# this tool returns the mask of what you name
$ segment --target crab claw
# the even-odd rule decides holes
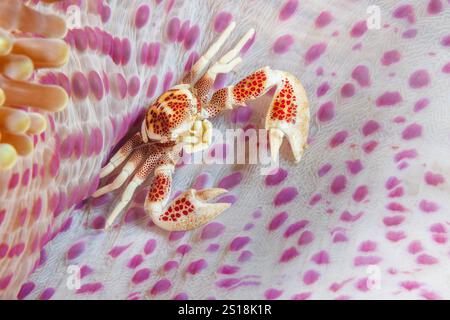
[[[309,113],[308,100],[304,89],[299,80],[289,73],[281,71],[273,72],[272,78],[276,78],[276,74],[282,81],[278,80],[278,85],[266,119],[266,128],[269,132],[270,150],[273,164],[278,161],[279,150],[283,141],[284,136],[287,136],[294,158],[294,160],[297,164],[301,159],[304,150],[307,144],[306,142],[308,134],[309,123],[310,117]]]
[[[150,215],[154,223],[165,230],[172,231],[181,231],[190,230],[200,226],[215,218],[222,212],[230,207],[231,203],[208,203],[207,201],[211,200],[222,194],[226,193],[227,189],[215,188],[201,190],[189,189],[177,197],[164,209],[162,201],[152,202],[147,200],[145,206],[146,210]]]

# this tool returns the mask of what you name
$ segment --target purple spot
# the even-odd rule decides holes
[[[287,0],[280,11],[279,15],[279,19],[282,21],[284,21],[290,18],[296,11],[298,7],[298,0]]]
[[[324,165],[320,168],[319,168],[318,172],[318,176],[321,177],[328,173],[331,169],[332,168],[331,164],[328,164],[328,163]]]
[[[104,94],[103,85],[100,75],[96,72],[94,71],[90,71],[88,75],[88,80],[91,93],[93,94],[98,101],[102,100]]]
[[[131,97],[135,97],[139,93],[140,87],[140,80],[138,76],[134,75],[129,79],[128,88],[128,93]]]
[[[241,54],[245,54],[248,51],[255,41],[256,37],[256,31],[253,35],[242,48],[240,52]]]
[[[193,53],[192,51],[188,58],[186,62],[184,70],[187,72],[190,71],[192,67],[199,58],[199,57],[198,53],[194,51]]]
[[[147,24],[150,14],[150,9],[148,5],[142,5],[137,9],[135,19],[135,27],[139,29],[143,27]]]
[[[173,73],[170,71],[168,71],[165,76],[164,78],[163,85],[163,91],[167,91],[171,86],[173,78]]]
[[[188,272],[193,275],[200,273],[201,271],[207,267],[207,263],[205,259],[201,259],[194,261],[188,265],[187,269],[187,273]]]
[[[440,174],[435,173],[428,171],[425,174],[425,180],[428,185],[436,186],[445,182],[444,176]]]
[[[107,5],[103,5],[102,9],[100,13],[101,13],[101,19],[103,24],[105,24],[109,21],[111,14],[111,8]]]
[[[274,52],[278,54],[283,54],[287,52],[294,43],[294,38],[290,35],[284,35],[277,38],[277,39],[274,44],[273,47]]]
[[[369,74],[369,70],[366,66],[362,65],[358,65],[360,66],[355,67],[353,71],[352,72],[352,77],[355,81],[359,82],[358,83],[361,87],[365,87],[370,86],[371,82]]]
[[[351,161],[346,161],[346,165],[349,172],[354,175],[360,172],[363,168],[361,161],[358,158],[357,160]]]
[[[233,274],[239,271],[241,267],[228,265],[223,265],[223,266],[219,268],[217,272],[221,274]]]
[[[388,226],[395,226],[399,225],[404,221],[405,217],[397,215],[398,216],[390,216],[383,218],[383,221],[384,225]]]
[[[151,272],[151,270],[147,268],[145,268],[137,271],[132,278],[132,282],[135,284],[137,284],[141,283],[146,280],[149,279]]]
[[[401,55],[399,51],[395,50],[390,50],[392,51],[386,51],[383,55],[381,62],[384,66],[388,66],[397,62],[400,61]]]
[[[420,254],[417,258],[416,260],[418,264],[428,265],[432,265],[437,263],[439,262],[438,259],[430,255],[426,254]]]
[[[326,82],[322,83],[317,89],[317,93],[316,91],[317,97],[320,97],[326,94],[330,88],[329,84],[327,83],[329,82]]]
[[[179,42],[183,42],[187,33],[190,28],[190,22],[191,21],[188,20],[184,21],[178,33],[177,41]]]
[[[422,126],[416,123],[412,123],[414,124],[411,124],[404,129],[402,133],[402,138],[406,140],[410,140],[421,136],[422,134]]]
[[[330,262],[329,255],[326,251],[323,250],[313,255],[314,256],[310,259],[313,261],[317,264],[320,265],[324,264],[328,264]]]
[[[84,252],[85,248],[85,243],[83,242],[79,242],[71,246],[67,253],[67,258],[70,260],[72,260],[78,257]]]
[[[185,233],[185,231],[172,231],[171,233],[170,231],[169,237],[169,241],[175,241],[179,240],[184,237]]]
[[[415,21],[415,15],[413,7],[410,5],[401,5],[393,12],[393,16],[398,19],[405,19],[410,23],[414,23]]]
[[[225,228],[226,227],[222,224],[217,222],[212,222],[208,224],[202,229],[201,238],[203,240],[207,240],[215,238],[219,236],[224,232]]]
[[[413,159],[417,157],[417,151],[414,149],[409,149],[400,152],[396,154],[394,158],[396,162],[398,162],[405,159]]]
[[[450,34],[448,35],[443,37],[441,41],[441,45],[446,47],[450,47]]]
[[[381,257],[375,256],[358,256],[354,258],[354,263],[353,261],[354,266],[362,266],[375,265],[379,263],[382,260]]]
[[[347,180],[345,176],[343,175],[338,175],[332,182],[330,188],[333,194],[338,194],[345,190],[347,182]]]
[[[276,299],[282,295],[283,291],[271,288],[272,289],[267,289],[264,294],[265,298],[268,300],[272,300]]]
[[[425,108],[429,105],[430,102],[429,99],[425,98],[422,98],[417,101],[414,106],[414,112],[418,112]]]
[[[294,187],[286,187],[281,190],[275,197],[272,203],[276,206],[280,206],[290,202],[298,195],[298,190]]]
[[[417,30],[415,29],[408,29],[410,30],[406,30],[402,35],[403,38],[408,39],[414,38],[417,34]]]
[[[179,18],[177,17],[173,17],[169,22],[167,28],[167,35],[170,42],[174,42],[177,40],[179,31],[180,31],[180,27],[181,23]]]
[[[331,13],[327,11],[322,11],[316,19],[315,22],[315,26],[318,28],[322,28],[328,25],[333,19],[333,17]]]
[[[312,63],[318,59],[325,51],[327,47],[327,44],[325,43],[319,43],[314,45],[309,48],[305,55],[305,64],[308,65]]]
[[[341,89],[341,95],[346,98],[352,97],[355,93],[355,86],[351,83],[345,83]]]
[[[142,255],[138,254],[137,254],[128,262],[127,267],[131,269],[134,269],[142,263],[144,259],[143,259]]]
[[[204,188],[210,179],[210,175],[206,173],[203,173],[196,177],[194,184],[193,182],[192,188],[197,189],[195,190],[200,190]]]
[[[131,245],[131,243],[127,245],[117,246],[113,247],[108,253],[111,257],[116,258],[129,248]]]
[[[419,204],[419,206],[420,210],[426,213],[429,213],[437,211],[439,208],[439,206],[434,202],[427,200],[421,200]]]
[[[150,80],[149,83],[146,95],[148,99],[149,98],[152,98],[154,95],[156,91],[158,83],[158,79],[156,75],[153,75]]]
[[[380,127],[379,123],[373,120],[368,120],[364,125],[362,129],[362,134],[363,132],[364,136],[368,136],[376,132]]]
[[[287,177],[288,176],[288,172],[285,170],[281,168],[278,168],[274,173],[266,176],[265,182],[266,186],[274,186],[278,185],[284,181]]]
[[[441,0],[430,0],[427,7],[427,12],[431,15],[435,15],[441,12],[442,10],[442,4]]]
[[[176,295],[173,298],[173,300],[188,300],[188,295],[185,293],[180,293]]]
[[[387,91],[382,95],[377,98],[376,103],[377,107],[391,106],[395,105],[401,102],[402,102],[402,98],[399,92],[397,91]]]
[[[198,26],[196,25],[195,24],[187,33],[184,42],[184,46],[186,50],[190,50],[193,47],[197,40],[200,34],[200,30]]]
[[[331,139],[329,143],[330,147],[333,148],[334,148],[340,145],[345,142],[345,141],[348,136],[348,131],[343,130],[336,133]]]
[[[230,244],[229,249],[231,251],[238,251],[241,249],[250,242],[250,238],[246,236],[242,237],[238,237],[234,238]]]
[[[230,189],[231,189],[239,184],[242,180],[243,176],[241,172],[238,171],[234,173],[227,176],[223,178],[219,181],[218,186],[219,188]]]
[[[155,239],[152,239],[148,240],[144,248],[144,252],[146,255],[150,254],[155,250],[156,246],[157,243]]]
[[[314,240],[314,237],[312,232],[308,230],[305,230],[300,236],[297,243],[299,244],[297,245],[306,245],[310,243]]]
[[[442,72],[445,73],[450,73],[450,62],[448,63],[442,67]]]
[[[283,252],[279,260],[281,263],[285,263],[288,262],[299,255],[299,254],[298,250],[294,247],[290,247]]]
[[[88,96],[89,92],[89,85],[88,81],[82,72],[75,72],[72,76],[72,91],[76,97],[80,99],[84,99]]]
[[[367,186],[363,185],[358,187],[357,188],[354,193],[352,197],[354,201],[359,202],[360,202],[365,199],[368,193],[368,190]]]
[[[412,73],[409,79],[409,83],[410,87],[415,89],[422,88],[426,86],[430,83],[430,78],[429,73],[425,70],[423,69],[415,71],[413,74]]]
[[[267,227],[269,231],[273,231],[277,229],[287,220],[288,216],[289,216],[287,212],[280,212],[275,216]]]
[[[155,66],[157,63],[159,59],[160,53],[160,43],[158,42],[153,42],[155,43],[150,43],[148,46],[148,52],[147,61],[146,61],[149,66]]]
[[[215,17],[214,24],[214,30],[219,33],[223,32],[228,26],[231,22],[232,20],[232,16],[229,12],[223,11],[222,11]]]
[[[131,57],[131,44],[129,39],[125,38],[121,40],[123,41],[122,42],[121,45],[122,49],[121,64],[123,65],[127,65]]]
[[[317,113],[317,117],[321,122],[325,122],[329,121],[333,119],[335,115],[335,106],[333,102],[329,101],[320,106],[318,111]]]
[[[103,287],[102,283],[98,282],[93,282],[95,283],[90,283],[84,284],[75,292],[78,294],[82,294],[86,293],[89,294],[93,294],[102,289]]]
[[[38,299],[41,300],[47,300],[51,299],[51,298],[54,294],[55,293],[55,289],[53,288],[47,288],[41,293]]]
[[[153,295],[156,295],[161,294],[168,291],[171,287],[172,286],[171,282],[167,279],[161,279],[154,285],[150,292],[152,296]]]
[[[306,271],[303,277],[303,281],[306,285],[310,285],[317,281],[320,275],[317,271],[313,270],[310,270]]]
[[[310,223],[306,220],[300,220],[290,225],[286,230],[283,235],[286,239],[287,238],[291,236],[308,225]]]
[[[187,244],[182,244],[184,245],[180,245],[177,249],[176,252],[182,255],[185,255],[190,252],[192,248],[191,246]]]
[[[23,300],[26,297],[33,291],[36,285],[32,282],[27,282],[22,285],[17,295],[17,299],[19,300]]]
[[[179,267],[179,263],[176,261],[171,260],[171,261],[166,262],[163,267],[164,271],[168,272],[174,269],[177,269]]]
[[[362,20],[357,22],[353,25],[353,26],[350,32],[350,36],[356,38],[360,37],[368,30],[367,28],[367,24],[366,20]]]

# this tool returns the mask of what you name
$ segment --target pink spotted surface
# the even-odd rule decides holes
[[[450,74],[450,2],[442,0],[406,1],[396,4],[389,0],[377,1],[382,16],[379,30],[366,23],[367,9],[374,1],[243,1],[238,7],[234,1],[134,0],[125,6],[119,2],[65,0],[53,8],[62,15],[72,2],[81,8],[81,15],[90,15],[89,24],[72,26],[65,39],[72,48],[70,63],[59,71],[38,73],[41,82],[62,85],[72,98],[66,111],[48,117],[50,126],[44,134],[35,138],[36,152],[0,177],[0,297],[22,299],[76,298],[161,299],[259,298],[264,299],[449,299],[450,252],[449,248],[450,210],[450,127],[448,117]],[[231,190],[219,200],[234,204],[216,220],[195,231],[168,233],[151,224],[142,208],[149,186],[138,189],[119,226],[106,233],[101,231],[119,193],[112,193],[93,200],[90,195],[97,189],[99,169],[152,100],[170,86],[174,85],[232,20],[238,23],[227,49],[252,26],[257,34],[242,51],[243,61],[234,73],[221,78],[216,88],[241,79],[264,64],[299,76],[308,93],[313,118],[309,146],[300,164],[293,164],[288,148],[282,147],[280,169],[264,177],[255,165],[236,166],[179,165],[175,175],[174,194],[188,188],[225,187]],[[261,127],[270,99],[263,99],[213,120],[217,129]],[[69,265],[78,269],[82,285],[78,288],[68,287]],[[228,153],[230,145],[212,145],[211,155],[221,148]]]

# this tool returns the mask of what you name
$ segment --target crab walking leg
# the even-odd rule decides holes
[[[133,173],[139,166],[142,161],[147,154],[147,151],[142,148],[135,151],[127,161],[127,162],[121,170],[119,174],[114,180],[113,182],[109,184],[104,186],[96,191],[93,195],[93,197],[98,197],[112,191],[117,189],[123,185],[124,183]]]
[[[131,200],[133,195],[135,191],[147,178],[151,174],[154,169],[161,154],[159,153],[157,154],[153,154],[148,157],[124,190],[121,196],[120,200],[116,205],[111,213],[107,219],[105,225],[105,230],[111,227],[118,216]]]
[[[242,105],[247,101],[255,99],[265,94],[271,87],[276,86],[277,88],[267,114],[265,123],[265,127],[269,132],[269,137],[272,162],[278,161],[279,149],[285,135],[287,136],[289,142],[294,156],[295,162],[299,162],[306,144],[308,133],[310,115],[307,97],[304,89],[299,80],[289,73],[277,70],[271,70],[268,66],[258,70],[235,85],[221,89],[214,93],[210,101],[203,111],[208,118],[216,115],[226,109],[231,109],[236,105]]]
[[[100,179],[106,176],[109,174],[116,168],[125,161],[135,148],[141,144],[142,140],[140,134],[136,133],[133,137],[128,140],[114,155],[109,161],[107,165],[103,167],[100,173]]]
[[[200,99],[202,103],[206,103],[206,100],[216,78],[219,73],[228,73],[232,71],[242,60],[238,55],[247,42],[253,37],[255,33],[255,29],[250,29],[239,41],[232,50],[228,51],[221,59],[213,64],[194,86]]]
[[[172,176],[174,171],[174,165],[171,161],[167,161],[160,164],[155,170],[155,178],[145,202],[145,209],[150,216],[153,222],[158,226],[169,231],[181,231],[193,229],[204,224],[213,219],[226,209],[230,207],[230,203],[207,203],[206,201],[210,200],[228,191],[226,189],[214,188],[197,191],[192,188],[186,191],[167,204],[171,193]]]
[[[224,44],[229,37],[236,26],[236,22],[232,21],[228,26],[221,34],[217,40],[212,44],[205,54],[200,57],[188,73],[183,79],[182,83],[193,83],[198,76],[203,73],[206,68],[210,62],[210,61],[217,53]]]

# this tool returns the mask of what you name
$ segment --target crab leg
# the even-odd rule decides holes
[[[201,56],[198,60],[192,67],[188,74],[184,78],[182,82],[185,83],[193,83],[198,76],[203,73],[205,69],[208,65],[210,61],[217,53],[224,44],[229,37],[236,26],[236,24],[233,20],[228,26],[221,34],[217,40],[212,44],[205,54]]]
[[[135,175],[128,184],[124,190],[119,201],[116,205],[111,213],[107,219],[105,225],[105,229],[110,228],[120,213],[127,205],[130,202],[135,191],[148,177],[152,172],[156,165],[161,154],[153,154],[148,157],[145,161],[143,165],[139,168]]]
[[[115,178],[113,182],[109,184],[104,186],[96,191],[93,195],[93,197],[98,197],[117,189],[123,185],[126,180],[130,177],[139,166],[142,161],[147,154],[147,149],[146,151],[144,147],[140,149],[135,151],[128,160],[122,169],[119,175]]]
[[[142,140],[140,134],[136,133],[133,137],[128,140],[114,155],[109,161],[107,165],[103,167],[100,173],[100,178],[103,178],[109,174],[116,168],[125,161],[135,148],[141,144]]]
[[[268,66],[258,70],[235,85],[221,89],[214,93],[210,101],[203,111],[207,117],[211,117],[226,109],[231,109],[236,105],[243,105],[247,101],[255,99],[265,94],[271,87],[276,86],[277,88],[267,114],[265,123],[265,127],[269,132],[269,137],[272,161],[276,162],[278,159],[279,149],[285,135],[287,136],[289,142],[296,162],[300,161],[305,146],[308,133],[309,121],[309,110],[307,97],[304,89],[299,80],[292,75],[286,72],[277,70],[271,70]]]
[[[145,208],[154,223],[165,230],[172,231],[181,231],[193,229],[208,222],[230,207],[230,203],[208,203],[206,202],[228,191],[226,189],[214,188],[197,191],[192,188],[186,191],[167,204],[171,193],[172,176],[174,171],[174,163],[169,159],[165,159],[155,170],[155,178],[152,184],[145,203]]]
[[[228,73],[232,71],[242,60],[238,55],[247,42],[249,40],[254,36],[255,30],[251,28],[238,42],[235,47],[226,53],[219,61],[215,62],[199,80],[195,83],[194,87],[197,91],[197,95],[203,104],[207,102],[209,92],[213,86],[214,82],[216,78],[219,73]]]

